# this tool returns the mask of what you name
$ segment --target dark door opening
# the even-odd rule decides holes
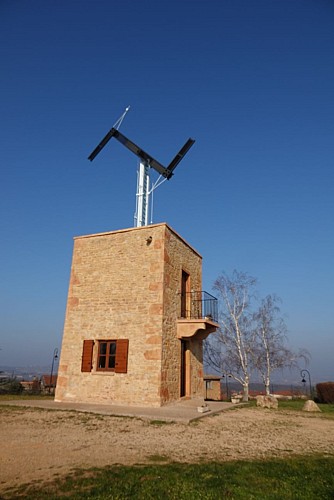
[[[189,342],[185,340],[181,340],[181,361],[180,384],[180,397],[184,397],[190,395],[190,379],[189,368],[190,370],[189,363]]]
[[[181,318],[189,318],[190,316],[189,303],[190,305],[190,294],[189,296],[190,288],[190,278],[189,274],[182,270],[181,289]]]

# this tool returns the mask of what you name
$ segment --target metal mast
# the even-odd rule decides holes
[[[141,161],[139,163],[139,168],[137,174],[137,182],[136,205],[136,210],[134,218],[134,223],[135,227],[145,226],[148,225],[149,203],[150,193],[150,177],[149,172],[150,168],[149,165]]]

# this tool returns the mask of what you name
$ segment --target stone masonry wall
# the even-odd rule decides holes
[[[163,242],[165,225],[158,225],[78,238],[75,239],[72,266],[56,395],[56,400],[63,401],[100,402],[139,405],[160,405],[160,393],[163,279]],[[99,339],[116,340],[122,338],[129,339],[128,370],[126,374],[96,371],[97,353],[97,342],[94,347],[93,370],[89,373],[81,373],[81,363],[83,340],[90,339],[95,340]]]
[[[196,291],[201,290],[202,282],[202,260],[199,254],[189,246],[173,231],[167,226],[165,230],[165,239],[164,258],[165,262],[164,285],[164,294],[163,303],[164,307],[162,364],[161,385],[161,393],[162,403],[180,399],[181,349],[181,343],[177,336],[177,323],[181,310],[181,292],[182,270],[190,275],[190,289]],[[190,396],[203,396],[202,365],[202,342],[192,339],[189,343],[190,352],[191,392]]]
[[[176,322],[180,312],[180,296],[182,269],[190,275],[192,289],[201,290],[201,258],[187,243],[165,224],[149,226],[75,238],[71,274],[55,400],[64,401],[159,406],[180,398],[180,373],[181,343],[177,337]],[[96,371],[97,357],[97,341],[94,347],[92,372],[81,373],[83,340],[112,340],[129,339],[129,345],[127,374]],[[202,375],[202,343],[192,339],[189,343],[191,356],[191,394],[203,396]]]

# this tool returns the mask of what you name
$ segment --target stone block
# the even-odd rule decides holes
[[[302,409],[303,411],[310,412],[321,412],[321,411],[318,405],[312,400],[307,400],[304,405]]]
[[[258,395],[260,396],[256,396],[256,403],[258,407],[274,409],[277,409],[278,407],[278,401],[274,396],[270,395]]]

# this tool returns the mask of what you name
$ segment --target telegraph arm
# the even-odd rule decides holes
[[[129,139],[115,128],[113,127],[106,135],[90,155],[88,158],[91,162],[95,158],[112,137],[116,139],[141,159],[145,163],[156,170],[162,176],[169,180],[173,176],[173,171],[194,143],[196,141],[190,138],[189,138],[182,148],[180,150],[167,167],[165,167],[159,162]]]
[[[184,145],[172,160],[166,168],[158,161],[138,146],[124,135],[120,133],[118,129],[130,107],[128,107],[123,114],[117,121],[112,128],[88,157],[91,162],[96,157],[113,136],[116,139],[139,158],[140,162],[137,180],[136,208],[135,219],[135,226],[143,226],[148,224],[149,198],[152,195],[151,214],[153,211],[153,191],[165,181],[171,178],[176,167],[195,142],[190,137]],[[150,178],[149,173],[151,167],[159,173],[159,179],[154,183],[150,190]],[[162,181],[159,180],[163,177]]]

